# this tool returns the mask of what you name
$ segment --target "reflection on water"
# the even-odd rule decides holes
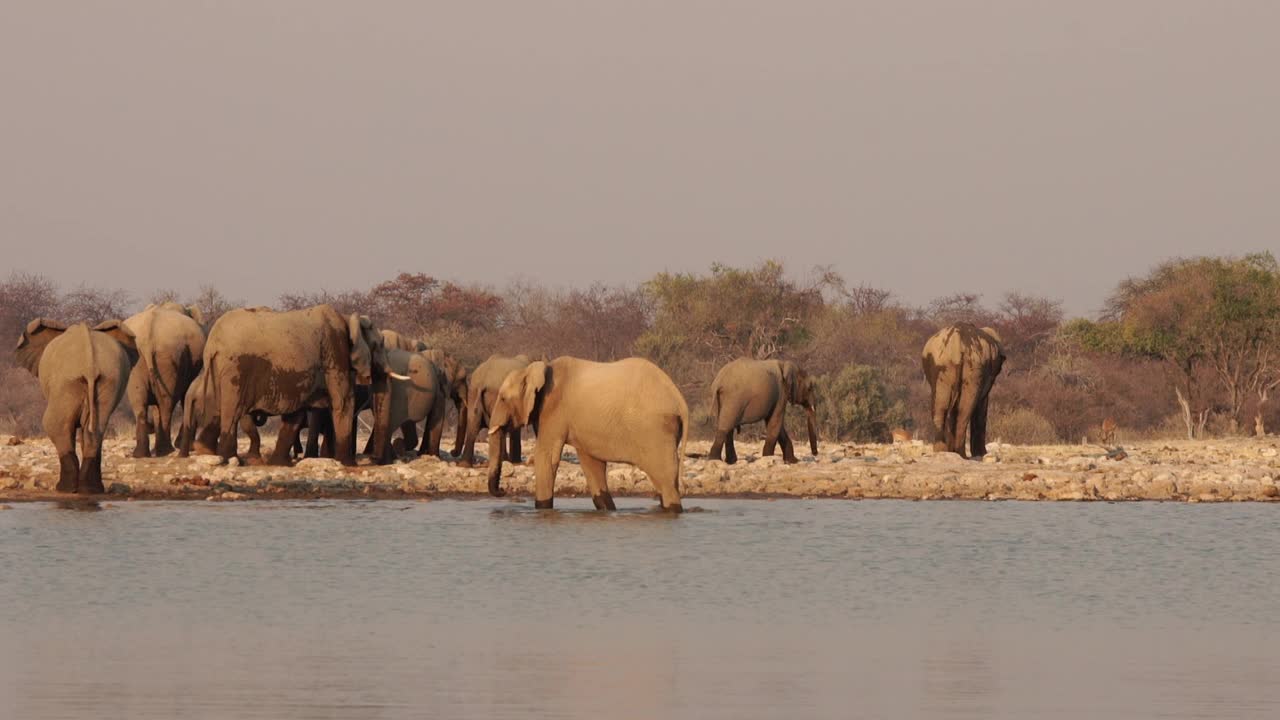
[[[1275,668],[1280,667],[1280,508],[1264,505],[1223,505],[698,501],[707,512],[671,517],[646,500],[622,499],[619,514],[595,513],[589,500],[567,501],[554,513],[504,501],[249,503],[245,504],[107,503],[97,513],[65,512],[60,504],[25,505],[0,513],[0,718],[579,718],[859,718],[1280,718]]]

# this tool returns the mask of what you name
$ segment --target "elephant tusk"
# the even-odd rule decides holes
[[[400,374],[393,372],[388,372],[389,376],[397,380],[406,381],[410,381],[413,379],[409,376]]]

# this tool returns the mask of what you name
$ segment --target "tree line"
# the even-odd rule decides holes
[[[442,280],[423,273],[404,273],[366,289],[326,290],[283,294],[273,307],[283,311],[327,302],[343,313],[363,312],[379,326],[422,339],[472,367],[494,352],[610,360],[635,355],[650,358],[672,376],[690,403],[692,437],[710,437],[707,390],[719,367],[736,357],[791,358],[817,378],[819,431],[825,439],[884,442],[897,427],[931,438],[928,388],[921,375],[920,353],[925,340],[940,327],[960,320],[997,329],[1008,361],[992,392],[989,437],[1015,443],[1048,443],[1100,437],[1103,420],[1113,418],[1121,437],[1201,437],[1263,432],[1280,420],[1273,396],[1280,388],[1280,267],[1271,254],[1173,259],[1118,284],[1097,318],[1066,318],[1060,301],[1013,291],[989,300],[976,293],[958,292],[916,307],[873,285],[854,285],[831,269],[817,268],[800,279],[775,260],[744,268],[717,264],[704,273],[661,273],[640,284],[557,289],[519,280],[501,289]],[[199,307],[208,323],[241,303],[209,285],[193,293],[162,291],[139,299],[120,289],[84,287],[62,290],[46,276],[17,272],[0,284],[0,334],[16,341],[28,320],[40,316],[75,322],[127,317],[149,302],[176,300]],[[38,434],[44,404],[34,378],[15,367],[12,353],[0,354],[0,430]]]

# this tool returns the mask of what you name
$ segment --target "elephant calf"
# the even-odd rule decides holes
[[[817,455],[817,437],[815,427],[815,393],[812,379],[791,361],[758,360],[743,358],[728,363],[716,374],[711,391],[711,409],[716,425],[716,435],[707,457],[719,460],[723,446],[725,463],[734,464],[737,458],[732,435],[744,424],[766,421],[766,437],[762,454],[767,457],[773,455],[776,443],[781,445],[785,464],[798,462],[784,423],[786,404],[793,403],[805,409],[811,453]]]
[[[517,428],[532,424],[537,437],[534,452],[537,509],[553,508],[554,483],[564,444],[575,447],[597,510],[616,510],[607,486],[607,462],[624,462],[635,466],[647,474],[660,494],[663,509],[681,513],[680,479],[682,468],[682,452],[688,426],[688,405],[671,379],[653,363],[637,357],[604,364],[570,357],[561,357],[549,362],[538,361],[508,374],[501,385],[490,416],[490,428]],[[502,459],[498,440],[492,440],[488,475],[490,492],[497,497],[503,494],[499,486]]]
[[[124,395],[132,366],[138,360],[133,333],[116,319],[103,322],[91,329],[83,323],[71,326],[37,317],[28,324],[15,350],[18,362],[37,377],[47,404],[42,425],[59,454],[60,472],[56,490],[89,494],[105,492],[101,477],[101,455],[103,432],[111,415]],[[80,434],[81,457],[77,457],[75,443],[77,430]]]
[[[942,329],[927,341],[922,353],[922,364],[925,377],[931,388],[933,421],[935,428],[935,448],[965,455],[965,434],[969,435],[969,448],[971,456],[980,457],[986,454],[986,434],[989,394],[1005,360],[1000,337],[992,328],[980,329],[969,323],[959,323]]]

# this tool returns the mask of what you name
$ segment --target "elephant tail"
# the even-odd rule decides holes
[[[84,378],[86,382],[86,397],[87,409],[83,431],[92,438],[96,438],[99,432],[98,422],[97,383],[99,371],[92,336],[86,329],[83,340],[85,344],[86,358]]]

